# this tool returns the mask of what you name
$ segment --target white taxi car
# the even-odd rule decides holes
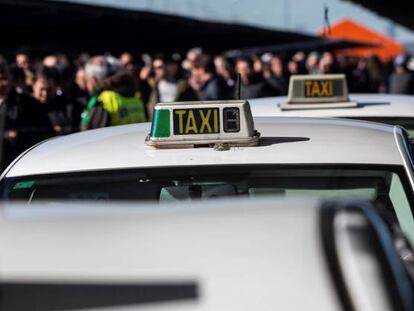
[[[369,199],[382,209],[391,213],[399,222],[406,233],[414,240],[414,180],[412,151],[406,132],[398,127],[358,121],[346,120],[302,118],[252,118],[249,103],[245,101],[228,101],[224,102],[193,102],[160,104],[156,107],[153,123],[112,127],[79,133],[46,141],[25,152],[6,169],[1,179],[0,194],[4,200],[16,199],[28,202],[74,200],[130,200],[170,202],[233,196],[255,197],[265,195],[288,197],[311,196],[338,198],[347,197]]]
[[[409,262],[401,260],[401,253],[394,245],[395,237],[375,211],[365,204],[355,203],[346,205],[308,200],[271,200],[240,201],[213,201],[194,204],[192,209],[174,206],[154,209],[153,205],[146,205],[141,209],[119,205],[54,208],[3,207],[0,216],[0,281],[2,293],[0,304],[3,311],[101,310],[105,311],[160,310],[236,310],[241,311],[262,310],[317,310],[321,311],[348,310],[409,311],[414,309],[413,279],[409,275]],[[412,256],[412,250],[408,247],[403,252]]]
[[[414,136],[414,96],[406,95],[384,94],[348,94],[347,88],[344,75],[298,75],[292,77],[290,82],[289,95],[285,96],[253,99],[249,100],[251,107],[253,116],[276,116],[299,117],[322,117],[356,119],[370,121],[402,126],[409,132],[411,136]]]

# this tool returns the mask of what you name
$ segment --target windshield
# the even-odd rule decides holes
[[[414,242],[413,193],[402,168],[398,166],[342,165],[298,165],[294,166],[260,165],[219,165],[211,166],[153,168],[57,174],[11,178],[4,178],[0,190],[4,200],[22,200],[28,203],[37,202],[72,202],[81,200],[94,201],[118,201],[122,200],[137,201],[157,201],[161,203],[179,201],[206,200],[225,197],[247,197],[272,196],[285,198],[311,196],[333,199],[348,198],[370,200],[380,209],[396,218],[406,233]]]
[[[161,202],[203,200],[223,197],[235,196],[252,198],[267,195],[283,197],[315,196],[335,199],[349,197],[356,199],[367,199],[392,212],[400,221],[413,228],[414,224],[411,210],[412,192],[400,167],[390,166],[380,166],[316,165],[306,166],[244,165],[232,165],[228,166],[210,166],[155,168],[93,172],[73,173],[7,178],[3,182],[0,190],[5,200],[23,200],[29,203],[39,201],[55,202],[87,200],[106,201],[112,200],[157,201]]]
[[[387,201],[387,195],[394,179],[398,179],[403,182],[395,167],[384,167],[374,169],[345,166],[313,166],[280,167],[273,165],[230,165],[224,166],[219,165],[212,167],[199,166],[195,167],[182,167],[156,168],[129,170],[119,170],[57,174],[11,178],[5,178],[1,187],[3,198],[31,201],[49,200],[127,200],[164,201],[206,199],[227,196],[247,196],[274,195],[286,197],[292,196],[311,195],[333,198],[351,195],[358,198]]]

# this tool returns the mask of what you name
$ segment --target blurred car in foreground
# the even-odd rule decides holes
[[[194,204],[191,209],[176,205],[155,209],[150,205],[140,209],[120,204],[100,206],[70,206],[49,208],[3,207],[0,219],[0,279],[2,291],[1,310],[261,310],[383,310],[408,311],[414,308],[413,285],[408,268],[394,245],[394,236],[378,214],[366,203],[322,203],[316,200],[270,200],[209,201]],[[411,249],[406,248],[404,257],[412,256]]]
[[[303,93],[299,96],[289,95],[289,97],[284,96],[252,99],[248,100],[250,101],[253,117],[275,116],[292,117],[318,117],[355,119],[382,123],[401,126],[405,128],[411,136],[414,136],[414,96],[406,95],[384,94],[350,94],[348,99],[348,93],[346,89],[336,89],[332,88],[332,93],[328,92],[322,92],[323,88],[322,86],[313,91],[310,84],[307,85],[310,92],[306,102],[302,102],[305,97]],[[336,74],[332,80],[332,75],[316,76],[321,81],[327,81],[338,80]],[[301,81],[307,82],[314,81],[315,76],[299,76]],[[344,101],[354,103],[354,105],[335,105]],[[292,99],[297,103],[289,106],[286,105]],[[301,87],[292,87],[290,88],[298,92]],[[303,85],[304,91],[306,91],[306,85]],[[345,81],[343,74],[341,80]]]

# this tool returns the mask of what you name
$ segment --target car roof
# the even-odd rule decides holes
[[[293,110],[289,110],[281,111],[278,105],[287,102],[287,97],[274,97],[251,99],[249,100],[253,116],[280,116],[315,117],[395,117],[414,118],[414,96],[406,95],[382,94],[350,94],[350,100],[358,103],[358,107],[354,108],[309,109]]]
[[[199,310],[270,310],[281,309],[340,310],[323,249],[320,227],[320,203],[314,199],[287,201],[273,200],[239,201],[236,207],[233,201],[218,201],[194,204],[191,209],[169,205],[163,208],[151,206],[126,210],[120,205],[108,205],[99,211],[97,206],[90,212],[85,205],[73,213],[74,207],[68,206],[66,212],[61,209],[54,212],[52,207],[44,208],[40,214],[36,214],[35,207],[3,207],[0,218],[0,282],[11,283],[22,281],[28,283],[94,283],[98,282],[114,284],[155,283],[196,283],[199,295],[197,305]]]
[[[53,173],[149,167],[251,164],[355,164],[404,165],[395,141],[394,132],[399,130],[395,127],[368,122],[336,119],[292,118],[255,118],[255,127],[261,134],[263,142],[259,147],[235,147],[225,151],[216,151],[212,148],[160,149],[152,149],[145,145],[144,140],[150,130],[150,123],[111,127],[78,133],[49,140],[35,147],[12,164],[5,176],[11,177]]]

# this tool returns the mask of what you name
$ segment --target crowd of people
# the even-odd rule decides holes
[[[403,54],[388,62],[383,62],[373,55],[368,58],[344,56],[338,56],[330,52],[319,53],[315,52],[308,53],[298,52],[290,56],[267,53],[260,55],[230,59],[222,55],[209,55],[200,48],[192,48],[183,56],[179,54],[157,55],[136,55],[130,52],[125,52],[118,56],[81,54],[77,59],[71,61],[65,54],[51,54],[42,58],[34,57],[29,50],[18,51],[13,59],[7,60],[0,56],[0,128],[3,138],[1,142],[2,157],[1,162],[3,168],[19,154],[32,145],[46,138],[84,130],[108,126],[149,121],[152,117],[153,108],[157,102],[230,99],[235,98],[237,73],[240,74],[240,97],[244,99],[250,98],[287,95],[289,76],[296,74],[311,74],[344,73],[347,78],[350,92],[414,94],[414,61]]]

